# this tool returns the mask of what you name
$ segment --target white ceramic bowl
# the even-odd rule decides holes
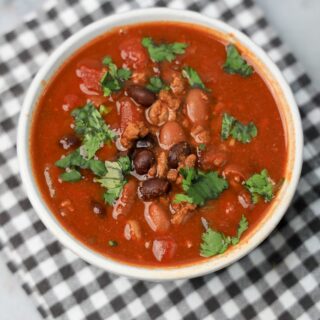
[[[223,22],[206,17],[190,11],[179,11],[170,9],[150,8],[111,16],[96,22],[81,30],[59,46],[35,77],[26,95],[20,117],[18,132],[18,154],[21,176],[28,196],[34,208],[42,221],[51,232],[58,238],[60,242],[86,261],[113,273],[141,279],[158,281],[189,278],[206,274],[223,268],[238,260],[259,245],[270,233],[275,227],[286,211],[294,194],[301,173],[303,137],[299,113],[292,94],[281,73],[263,50],[256,45],[246,36]],[[32,171],[29,149],[30,131],[32,117],[37,101],[43,90],[43,81],[48,82],[61,65],[78,49],[91,40],[111,29],[119,26],[153,21],[175,21],[196,24],[213,30],[218,34],[224,35],[229,41],[237,43],[246,55],[264,77],[274,95],[280,108],[281,115],[284,120],[287,139],[288,162],[285,174],[285,182],[277,196],[271,204],[268,212],[258,226],[238,245],[224,254],[196,263],[174,267],[149,267],[135,266],[113,260],[94,251],[84,245],[65,230],[50,211],[42,198],[34,177]]]

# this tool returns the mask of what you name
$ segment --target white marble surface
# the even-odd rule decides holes
[[[315,86],[320,89],[320,43],[319,39],[320,21],[320,0],[255,0],[261,6],[270,22],[279,33],[282,39],[288,44],[292,51],[304,66],[314,82]],[[40,317],[32,301],[24,292],[19,285],[16,279],[7,269],[0,254],[0,300],[1,320],[19,320],[23,319],[38,320]],[[0,0],[0,34],[12,28],[21,21],[21,16],[35,9],[39,8],[44,1],[40,0]]]

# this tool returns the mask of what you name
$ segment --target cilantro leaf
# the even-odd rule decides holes
[[[74,109],[71,114],[75,120],[75,129],[76,133],[83,136],[83,143],[82,147],[84,152],[87,159],[91,159],[95,155],[96,151],[100,149],[106,141],[111,141],[115,139],[116,135],[109,127],[105,122],[102,117],[99,111],[94,107],[92,103],[89,103],[84,106],[85,107]]]
[[[223,114],[223,115],[221,131],[221,138],[224,140],[229,139],[227,138],[231,135],[231,131],[234,124],[236,120],[234,117],[226,113]]]
[[[150,57],[153,62],[161,62],[166,60],[167,61],[171,62],[175,59],[178,54],[180,55],[185,53],[185,49],[189,46],[185,43],[181,43],[177,42],[173,43],[169,43],[155,44],[152,38],[150,37],[144,37],[141,42],[142,46],[146,48],[148,51]]]
[[[156,76],[149,78],[149,82],[146,87],[149,90],[155,93],[157,93],[162,90],[166,90],[170,88],[164,83],[160,77]]]
[[[252,139],[256,137],[258,133],[258,131],[256,127],[253,122],[250,122],[246,125],[242,124],[242,123],[232,116],[226,113],[223,114],[223,115],[221,131],[221,138],[224,140],[228,139],[230,135],[236,140],[243,143],[248,143],[252,141]]]
[[[193,203],[193,199],[187,195],[183,194],[176,194],[174,199],[173,202],[173,203],[177,204],[178,203],[184,202],[188,202],[192,204]]]
[[[253,122],[249,122],[248,125],[244,125],[238,121],[236,122],[235,122],[234,126],[231,132],[232,136],[238,141],[243,143],[247,143],[251,142],[252,139],[257,136],[257,129]]]
[[[99,160],[92,159],[88,161],[88,166],[93,173],[98,176],[104,176],[106,174],[106,170],[105,163],[103,161]]]
[[[99,160],[92,159],[88,160],[84,158],[83,157],[80,152],[80,149],[77,149],[64,157],[57,161],[56,161],[55,165],[60,168],[65,169],[70,168],[75,169],[90,169],[94,174],[98,176],[102,176],[105,174],[106,170],[105,165],[103,161]],[[61,178],[63,181],[67,182],[68,180]]]
[[[274,196],[273,189],[273,183],[269,176],[268,177],[268,172],[265,168],[260,172],[262,173],[257,173],[253,175],[247,180],[246,180],[244,185],[248,189],[251,194],[253,203],[257,203],[259,199],[259,195],[263,197],[265,201],[266,202],[270,202]]]
[[[242,235],[248,228],[248,221],[244,215],[242,215],[238,226],[237,235],[233,237],[231,237],[231,241],[232,245],[234,245],[238,244]]]
[[[193,168],[183,168],[179,170],[183,177],[182,186],[183,190],[186,192],[188,197],[192,199],[192,203],[201,206],[205,205],[205,202],[211,199],[216,199],[224,190],[228,188],[228,182],[223,178],[218,176],[218,173],[213,171],[206,173],[197,170]]]
[[[78,167],[83,168],[87,168],[87,161],[81,156],[80,151],[79,149],[76,150],[70,153],[64,157],[55,162],[55,165],[60,168],[66,169],[67,168]]]
[[[227,236],[222,233],[211,228],[208,228],[202,235],[202,241],[200,245],[200,255],[204,257],[211,257],[223,253],[227,250],[230,245],[234,245],[238,244],[243,233],[247,230],[248,226],[248,222],[245,216],[243,214],[238,226],[237,235],[233,237]]]
[[[73,169],[73,170],[66,172],[63,173],[59,176],[62,181],[67,182],[75,182],[80,181],[82,177],[80,172],[76,170]]]
[[[124,178],[124,174],[128,173],[131,169],[131,163],[129,157],[121,157],[117,161],[113,162],[109,161],[105,161],[106,172],[104,176],[99,179],[95,179],[94,181],[100,183],[102,187],[107,189],[104,195],[104,201],[112,206],[119,197],[123,188],[123,187],[128,181]]]
[[[192,184],[187,193],[192,198],[194,203],[200,206],[203,206],[207,200],[216,199],[228,186],[228,182],[224,179],[219,177],[217,172],[210,172],[208,173],[199,175],[199,177],[196,182]]]
[[[179,171],[182,176],[183,176],[182,185],[183,190],[187,192],[189,189],[191,185],[193,180],[197,177],[197,171],[193,168],[189,168],[185,167],[187,168],[181,168]]]
[[[239,74],[244,77],[246,77],[250,76],[253,72],[254,71],[253,67],[248,64],[245,59],[242,58],[239,52],[236,47],[232,44],[229,44],[226,49],[227,53],[227,57],[225,62],[223,66],[224,71],[230,74]]]
[[[226,237],[223,233],[216,231],[210,228],[208,228],[202,235],[202,241],[200,247],[200,255],[204,257],[209,257],[224,253],[228,247],[230,245],[229,244]]]
[[[209,91],[204,84],[197,72],[192,68],[188,66],[184,66],[186,67],[183,67],[182,74],[188,81],[191,87],[198,88],[208,91]]]
[[[103,63],[108,69],[104,74],[101,79],[100,82],[103,89],[104,96],[109,96],[112,92],[121,90],[125,81],[129,79],[131,77],[132,73],[129,69],[125,68],[122,68],[118,69],[118,68],[113,62],[111,56],[107,56],[103,59]]]
[[[201,151],[205,151],[206,149],[206,144],[204,143],[200,143],[198,146],[198,150]]]
[[[131,161],[129,157],[127,156],[121,156],[123,157],[119,157],[119,159],[117,161],[121,168],[123,173],[126,174],[128,174],[132,169]]]

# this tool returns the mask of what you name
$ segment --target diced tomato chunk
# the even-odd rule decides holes
[[[160,238],[153,241],[153,245],[152,250],[154,256],[159,262],[171,260],[175,254],[177,247],[177,245],[175,241],[170,237],[162,237],[164,238]]]
[[[130,38],[122,43],[119,47],[120,51],[121,57],[129,68],[137,69],[141,69],[143,68],[147,65],[148,61],[148,56],[146,51],[143,47],[141,43],[141,39],[139,38]]]
[[[130,98],[122,98],[119,102],[120,122],[120,127],[122,131],[125,129],[130,122],[134,122],[135,123],[140,121],[144,121],[144,116],[142,112],[134,103]]]
[[[87,66],[84,65],[79,68],[76,71],[77,76],[83,81],[83,85],[90,91],[92,90],[97,92],[99,93],[101,92],[101,88],[100,81],[103,75],[103,71],[87,67]]]

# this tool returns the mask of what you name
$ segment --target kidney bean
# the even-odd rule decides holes
[[[168,163],[170,168],[177,168],[179,163],[182,159],[186,157],[192,153],[192,149],[190,145],[187,142],[183,141],[185,142],[181,142],[174,145],[170,148],[168,156]]]
[[[141,186],[139,188],[140,195],[143,200],[148,201],[156,198],[163,195],[167,194],[170,190],[171,185],[170,184],[168,180],[161,178],[152,178],[142,182]]]
[[[103,205],[99,202],[92,200],[91,202],[91,206],[93,213],[99,216],[102,216],[106,214],[106,210],[104,205]]]
[[[137,195],[137,181],[135,180],[129,180],[129,182],[124,185],[120,199],[117,202],[114,208],[113,207],[113,211],[112,215],[114,219],[118,219],[119,214],[120,215],[124,215],[125,216],[129,214],[136,199]]]
[[[142,236],[140,225],[138,221],[134,220],[128,220],[124,228],[124,236],[126,240],[139,240],[143,237]]]
[[[207,95],[201,89],[195,88],[197,89],[191,89],[188,94],[186,98],[186,102],[187,112],[189,119],[194,123],[201,124],[205,124],[209,119],[210,110],[209,107],[209,99]]]
[[[163,234],[167,232],[169,230],[170,226],[170,222],[167,211],[165,209],[162,205],[158,203],[152,202],[144,214],[145,219],[151,229],[155,232],[159,234]]]
[[[73,134],[66,134],[68,135],[64,135],[59,141],[60,146],[64,149],[67,150],[73,147],[75,147],[79,146],[80,142],[80,141],[77,136],[76,136]]]
[[[127,92],[130,97],[136,102],[141,105],[145,107],[148,107],[152,105],[156,100],[157,99],[155,94],[144,87],[139,85],[131,85],[127,88]]]
[[[178,122],[174,121],[169,121],[162,127],[160,131],[159,140],[162,145],[161,147],[165,148],[163,149],[168,149],[172,147],[173,145],[185,140],[186,140],[186,137],[183,129],[179,124]]]
[[[160,238],[153,241],[152,251],[155,258],[159,261],[167,261],[173,258],[174,255],[177,249],[177,245],[175,241],[170,237],[163,237],[165,238]]]
[[[151,150],[145,149],[139,149],[141,150],[137,150],[134,154],[133,161],[134,167],[137,173],[141,175],[144,174],[148,173],[149,170],[155,162],[155,158],[153,153]]]

